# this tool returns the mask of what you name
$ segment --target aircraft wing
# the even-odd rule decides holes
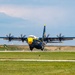
[[[50,42],[54,41],[58,41],[61,42],[62,41],[73,40],[75,39],[75,37],[47,37],[49,38],[45,38],[44,41]]]
[[[22,41],[23,42],[27,40],[27,38],[25,37],[15,37],[9,36],[11,37],[0,37],[0,39],[2,39],[10,41],[14,40],[17,41]]]
[[[59,42],[70,40],[74,40],[75,38],[75,37],[48,37],[44,38],[39,38],[39,41],[46,41],[48,43],[53,43],[56,42],[54,43]],[[23,36],[19,37],[14,37],[9,35],[9,36],[4,37],[0,37],[0,39],[2,39],[10,41],[14,40],[17,41],[23,41],[21,42],[27,41],[27,37]]]

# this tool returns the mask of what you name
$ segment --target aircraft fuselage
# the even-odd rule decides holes
[[[31,43],[33,44],[29,44],[30,50],[33,50],[33,48],[39,49],[43,50],[45,45],[45,43],[38,40],[35,40]]]

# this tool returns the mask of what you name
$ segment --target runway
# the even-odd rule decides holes
[[[29,61],[40,62],[75,62],[75,60],[47,60],[35,59],[0,59],[0,61],[27,61],[31,62]]]
[[[66,51],[62,50],[61,51],[59,50],[53,51],[51,50],[52,51],[47,51],[43,50],[45,51],[35,50],[32,51],[28,50],[12,50],[14,51],[8,50],[9,51],[6,50],[4,51],[0,51],[1,52],[75,52],[75,50],[64,50]]]

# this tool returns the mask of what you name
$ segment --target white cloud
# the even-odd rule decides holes
[[[26,20],[26,19],[29,20],[35,21],[37,22],[46,23],[55,24],[58,23],[56,24],[61,23],[66,20],[66,19],[68,15],[68,10],[65,9],[61,7],[48,7],[50,6],[42,7],[34,7],[20,6],[10,6],[4,5],[6,6],[0,6],[0,12],[2,12],[13,17],[18,17],[22,18]]]

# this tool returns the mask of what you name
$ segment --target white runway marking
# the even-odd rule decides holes
[[[0,59],[0,61],[31,61],[44,62],[75,62],[75,60],[47,60],[35,59]]]

